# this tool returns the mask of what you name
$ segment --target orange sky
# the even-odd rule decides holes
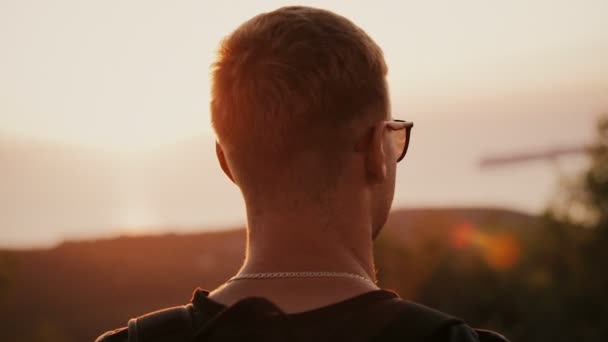
[[[209,67],[219,40],[244,20],[259,12],[285,5],[290,1],[184,1],[174,2],[146,1],[12,0],[0,4],[0,75],[0,133],[46,138],[118,150],[140,150],[200,134],[210,134],[207,111]],[[477,1],[373,1],[335,1],[317,1],[299,2],[331,9],[351,18],[366,30],[384,49],[390,68],[390,81],[396,109],[405,115],[429,104],[451,108],[453,102],[488,100],[514,93],[514,97],[543,93],[550,100],[567,100],[564,96],[580,96],[580,92],[599,94],[608,92],[608,1]]]
[[[0,170],[0,239],[11,245],[46,244],[68,237],[105,235],[119,227],[191,225],[217,226],[242,222],[244,215],[237,191],[224,179],[214,162],[208,113],[209,67],[219,40],[251,15],[292,3],[284,1],[146,1],[14,0],[0,2],[0,161],[6,163]],[[483,155],[580,144],[590,141],[595,117],[608,107],[608,0],[568,1],[330,1],[297,2],[334,10],[360,24],[383,48],[388,62],[394,117],[416,121],[409,158],[400,168],[395,201],[396,206],[480,205],[501,206],[534,212],[542,210],[555,191],[555,168],[542,164],[481,173],[476,165]],[[188,145],[190,156],[201,156],[191,163],[165,156],[173,148],[193,139],[198,143]],[[69,168],[97,164],[118,179],[110,179],[102,173],[81,174]],[[586,161],[576,157],[560,163],[567,172],[581,169]],[[138,160],[156,167],[142,180]],[[184,163],[167,172],[158,160]],[[53,143],[66,144],[68,151],[44,147]],[[51,163],[58,154],[72,160]],[[126,167],[128,171],[120,176],[114,173]],[[128,160],[128,167],[114,159]]]

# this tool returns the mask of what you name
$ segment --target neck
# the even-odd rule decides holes
[[[361,206],[346,205],[345,201],[333,201],[329,204],[307,206],[299,202],[295,206],[284,201],[267,206],[247,205],[248,223],[248,235],[246,260],[239,273],[292,272],[344,272],[358,274],[375,282],[375,276],[373,254],[373,242],[371,238],[371,220]]]

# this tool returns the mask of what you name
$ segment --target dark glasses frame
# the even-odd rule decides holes
[[[386,121],[387,127],[393,131],[392,134],[396,134],[403,129],[405,134],[404,138],[405,140],[403,148],[396,162],[400,162],[405,156],[408,150],[411,138],[411,131],[414,125],[414,122],[409,122],[404,120],[394,119],[395,120]]]
[[[399,156],[396,161],[397,162],[401,161],[405,156],[408,150],[411,138],[411,131],[415,123],[402,120],[395,119],[382,122],[386,129],[390,129],[392,131],[391,134],[404,134],[403,139],[405,139],[403,144],[402,151],[397,155]],[[363,139],[358,142],[355,147],[355,151],[362,151],[365,144],[367,144],[372,137],[373,133],[373,128],[368,131],[368,132]]]

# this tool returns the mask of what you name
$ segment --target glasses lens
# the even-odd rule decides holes
[[[405,127],[404,128],[398,129],[393,131],[392,134],[394,142],[396,157],[397,157],[397,161],[399,161],[404,157],[405,147],[407,144],[407,133]]]

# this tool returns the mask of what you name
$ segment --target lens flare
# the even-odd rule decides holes
[[[507,232],[484,232],[477,226],[469,222],[465,222],[455,225],[452,229],[450,239],[452,248],[459,250],[474,248],[478,249],[486,263],[495,270],[502,271],[510,269],[518,263],[521,257],[521,247],[519,239],[513,233]]]
[[[521,251],[519,242],[513,234],[509,233],[502,233],[489,238],[488,245],[484,250],[484,257],[489,266],[497,270],[507,270],[516,265],[520,258]]]

